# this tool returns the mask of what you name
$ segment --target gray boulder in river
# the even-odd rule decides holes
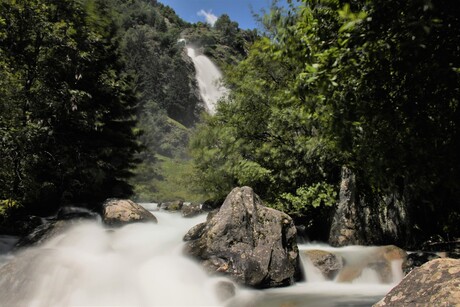
[[[291,218],[286,214],[274,209],[265,207],[260,199],[249,186],[234,189],[227,197],[219,211],[211,215],[206,222],[193,227],[185,236],[186,246],[186,253],[200,260],[205,267],[212,272],[220,272],[230,277],[239,283],[256,288],[266,288],[290,285],[301,278],[299,255],[296,240],[296,229]]]
[[[380,301],[374,307],[389,306],[460,306],[460,260],[448,258],[439,258],[426,263],[421,266],[414,269],[395,287]]]
[[[130,200],[124,199],[109,199],[103,204],[102,213],[102,218],[104,223],[110,226],[120,226],[131,223],[138,222],[150,222],[157,223],[156,217],[150,212],[141,206],[137,204]]]

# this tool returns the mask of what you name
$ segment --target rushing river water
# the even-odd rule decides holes
[[[253,290],[236,287],[236,296],[226,301],[219,300],[218,284],[226,278],[208,276],[197,263],[189,259],[182,254],[183,245],[182,238],[188,229],[205,219],[204,215],[190,219],[183,218],[178,214],[163,212],[153,212],[158,219],[158,224],[133,224],[115,229],[108,229],[98,222],[81,222],[64,233],[50,240],[40,247],[28,248],[4,261],[2,272],[7,272],[0,277],[0,306],[32,306],[36,307],[65,306],[282,306],[370,306],[381,298],[393,286],[389,284],[380,284],[371,272],[363,272],[362,276],[352,283],[339,283],[323,280],[318,272],[304,258],[304,269],[306,273],[307,281],[285,288],[265,290]],[[350,257],[365,252],[365,248],[341,250]],[[300,249],[314,248],[303,244]]]

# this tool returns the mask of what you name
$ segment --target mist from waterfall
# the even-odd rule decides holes
[[[187,49],[187,54],[193,61],[196,71],[196,77],[200,91],[200,95],[204,102],[208,113],[215,114],[218,101],[229,92],[221,83],[222,73],[218,68],[209,58],[202,54],[199,54],[195,48],[188,46]]]

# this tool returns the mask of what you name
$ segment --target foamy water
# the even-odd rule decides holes
[[[221,72],[215,64],[206,56],[201,54],[197,54],[196,50],[191,47],[187,47],[187,54],[192,60],[194,64],[196,71],[196,78],[199,86],[200,94],[202,98],[205,103],[207,110],[210,114],[215,114],[217,102],[224,96],[227,94],[228,90],[223,86],[220,83],[222,76]]]
[[[97,222],[87,222],[77,225],[38,248],[30,248],[17,255],[9,266],[16,271],[13,281],[5,276],[0,277],[0,296],[2,300],[2,306],[164,306],[192,306],[215,305],[219,303],[214,292],[210,289],[214,280],[208,277],[198,264],[182,255],[182,238],[188,229],[205,219],[203,216],[186,220],[180,216],[162,212],[155,212],[159,224],[133,224],[117,229],[107,229]]]
[[[2,270],[7,273],[0,276],[0,306],[31,306],[35,307],[70,306],[241,306],[369,306],[381,299],[395,284],[380,284],[374,270],[364,270],[360,276],[351,283],[341,283],[333,281],[326,281],[317,268],[313,267],[306,257],[302,257],[303,265],[307,280],[290,287],[264,290],[253,290],[237,287],[235,297],[226,301],[219,301],[216,288],[216,283],[224,278],[209,277],[198,264],[183,255],[183,236],[193,226],[205,220],[204,215],[190,219],[183,218],[178,214],[163,212],[153,212],[158,219],[158,224],[133,224],[114,229],[108,229],[98,222],[85,222],[76,225],[64,233],[50,240],[40,247],[29,248],[16,255]],[[300,245],[300,250],[315,249],[327,250],[341,255],[349,263],[360,261],[376,248],[368,247],[351,247],[336,249],[326,246]],[[396,265],[395,270],[400,272],[400,266]],[[149,209],[155,208],[146,204]]]

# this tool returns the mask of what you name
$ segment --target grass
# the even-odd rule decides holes
[[[193,184],[195,180],[194,175],[192,161],[183,159],[165,157],[167,156],[157,155],[158,160],[157,165],[158,178],[151,179],[151,182],[141,185],[135,185],[135,191],[136,195],[135,200],[143,202],[159,202],[179,200],[194,202],[201,202],[205,200],[206,196],[197,191]]]

